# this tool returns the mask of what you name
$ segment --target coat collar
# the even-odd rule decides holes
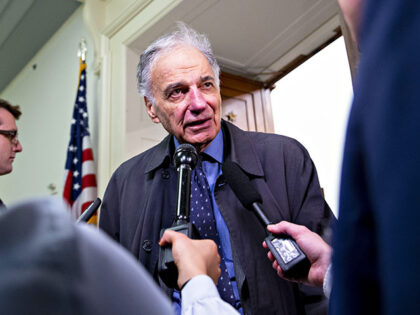
[[[172,159],[174,145],[173,143],[172,136],[168,135],[157,145],[151,149],[151,155],[149,160],[145,168],[145,173],[148,173],[156,169],[162,165],[168,165],[171,163]]]
[[[225,138],[225,146],[226,150],[225,155],[225,160],[230,159],[234,162],[238,164],[243,170],[249,174],[260,177],[264,177],[264,172],[260,161],[257,155],[254,143],[250,140],[249,133],[240,129],[232,124],[223,120],[222,121],[222,126]]]
[[[262,165],[256,153],[254,145],[249,138],[249,134],[230,123],[222,120],[221,125],[223,129],[224,140],[225,160],[230,159],[239,165],[243,170],[249,174],[260,177],[264,176]],[[171,135],[168,135],[156,146],[152,150],[149,161],[145,169],[145,173],[149,173],[159,167],[163,164],[167,165],[171,163],[174,147],[173,139]]]

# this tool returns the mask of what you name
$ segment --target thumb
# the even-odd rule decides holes
[[[163,234],[161,239],[159,241],[159,245],[162,246],[168,245],[173,243],[175,238],[176,238],[176,232],[175,232],[171,230],[165,230],[164,234]]]

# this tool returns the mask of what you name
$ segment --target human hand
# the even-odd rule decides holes
[[[217,284],[221,271],[219,265],[220,261],[220,257],[218,253],[217,246],[214,241],[206,239],[207,240],[194,240],[181,233],[170,230],[166,230],[159,242],[159,246],[165,246],[172,243],[172,252],[175,263],[178,269],[178,279],[177,283],[180,289],[190,279],[198,275],[207,275]]]
[[[287,234],[294,238],[294,239],[306,255],[311,264],[310,269],[306,278],[296,279],[289,278],[285,276],[281,268],[270,251],[268,253],[268,257],[273,263],[273,267],[277,272],[278,275],[283,278],[290,281],[296,281],[320,287],[322,287],[325,274],[330,263],[331,255],[331,247],[326,243],[325,243],[321,237],[304,226],[298,225],[285,221],[281,221],[280,223],[273,225],[268,225],[267,227],[268,231],[274,234]],[[264,248],[268,249],[267,245],[263,242]]]

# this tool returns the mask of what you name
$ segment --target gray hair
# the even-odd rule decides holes
[[[220,68],[212,51],[210,42],[206,35],[199,33],[182,22],[177,22],[177,29],[170,33],[164,35],[156,40],[146,48],[146,49],[141,55],[137,69],[138,91],[150,101],[154,104],[155,102],[151,85],[151,68],[158,56],[159,56],[164,52],[176,46],[190,46],[199,50],[206,58],[212,68],[216,85],[219,87],[220,82],[219,78]]]

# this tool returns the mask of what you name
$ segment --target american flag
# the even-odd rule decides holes
[[[90,138],[90,134],[88,130],[88,117],[86,101],[86,63],[80,60],[79,81],[71,125],[71,131],[70,140],[68,148],[65,169],[65,183],[63,193],[63,197],[71,207],[71,211],[74,218],[78,218],[83,212],[97,197],[96,169],[93,157],[93,153]],[[96,215],[88,223],[97,223]]]

